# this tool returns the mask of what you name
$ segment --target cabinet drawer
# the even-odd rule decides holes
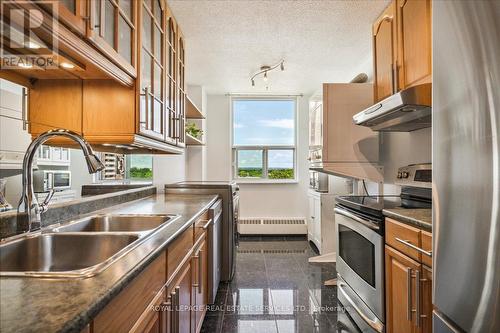
[[[195,243],[205,232],[207,227],[207,224],[209,221],[208,211],[205,211],[196,221],[194,225],[194,239]]]
[[[396,221],[386,217],[385,222],[385,231],[386,243],[406,255],[413,259],[420,261],[421,259],[420,253],[416,250],[406,245],[401,242],[402,241],[409,243],[415,246],[420,247],[420,236],[421,232],[420,229],[412,227],[402,223]]]
[[[167,271],[167,281],[169,281],[187,255],[190,255],[190,251],[193,246],[193,227],[191,226],[187,229],[180,235],[174,241],[168,248]]]
[[[166,255],[164,252],[156,259],[109,304],[98,314],[94,321],[93,333],[104,332],[127,332],[131,330],[148,306],[165,284],[165,269]]]
[[[428,232],[424,231],[421,231],[421,248],[425,251],[433,253],[432,252],[432,234]],[[432,257],[427,255],[424,253],[421,254],[422,263],[427,266],[432,267]]]

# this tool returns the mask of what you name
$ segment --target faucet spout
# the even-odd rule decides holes
[[[23,171],[22,180],[23,190],[18,209],[19,214],[26,214],[28,219],[29,227],[27,231],[38,230],[41,226],[41,214],[47,210],[47,206],[53,193],[52,191],[44,202],[40,205],[34,193],[33,182],[33,172],[32,167],[35,153],[40,146],[48,140],[54,137],[60,136],[69,138],[78,143],[85,157],[89,173],[95,173],[104,169],[104,165],[95,154],[87,141],[77,133],[63,129],[55,129],[43,133],[33,140],[27,149],[23,162]]]

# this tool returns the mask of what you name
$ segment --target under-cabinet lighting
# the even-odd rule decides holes
[[[40,45],[34,42],[30,41],[28,43],[28,48],[33,49],[40,49],[41,47]]]
[[[67,62],[62,62],[60,63],[61,67],[69,69],[72,69],[76,66],[72,64]]]
[[[26,63],[24,63],[20,62],[19,64],[18,62],[18,67],[24,68],[28,69],[33,67],[32,64]]]

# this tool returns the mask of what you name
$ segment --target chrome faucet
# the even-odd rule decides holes
[[[38,148],[46,141],[54,137],[60,136],[70,138],[79,144],[84,154],[87,164],[89,173],[95,173],[104,169],[104,165],[94,153],[91,147],[83,137],[76,133],[65,129],[55,129],[43,133],[33,140],[29,146],[24,157],[23,164],[23,170],[22,179],[23,191],[18,208],[18,213],[27,215],[29,226],[28,231],[36,230],[41,228],[41,214],[47,211],[49,203],[55,191],[51,189],[43,202],[39,203],[35,195],[33,184],[33,173],[32,166],[35,154]]]

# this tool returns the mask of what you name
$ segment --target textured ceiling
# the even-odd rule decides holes
[[[185,36],[186,41],[187,71],[187,84],[204,85],[208,93],[265,92],[265,85],[261,79],[256,79],[256,88],[250,85],[250,76],[258,70],[261,65],[273,65],[281,59],[285,59],[285,72],[276,71],[269,74],[269,93],[300,93],[309,94],[319,89],[322,82],[348,82],[361,70],[370,69],[372,61],[371,44],[371,25],[388,3],[388,0],[359,1],[332,1],[328,0],[316,1],[248,1],[230,0],[226,1],[204,0],[173,0],[168,2]]]

